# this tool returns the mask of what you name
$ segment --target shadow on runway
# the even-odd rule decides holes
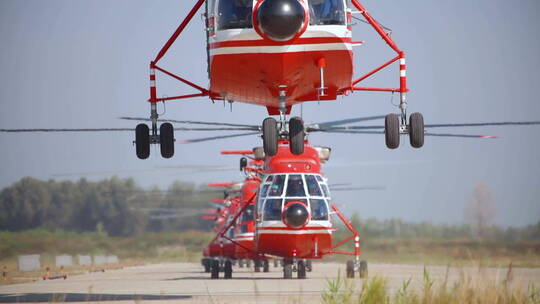
[[[32,303],[78,302],[89,302],[112,301],[136,301],[169,300],[179,300],[192,298],[191,296],[183,295],[147,295],[141,294],[137,295],[119,294],[93,294],[71,293],[27,293],[25,294],[0,294],[0,303],[17,303],[21,302]]]
[[[284,278],[280,277],[251,277],[253,276],[245,277],[235,276],[233,272],[233,274],[232,279],[226,279],[229,280],[256,280],[254,281],[261,280],[285,280]],[[191,280],[211,280],[213,281],[217,279],[211,279],[209,274],[208,276],[200,277],[190,276],[174,278],[164,279],[164,281],[172,281]],[[225,280],[221,274],[219,280]]]

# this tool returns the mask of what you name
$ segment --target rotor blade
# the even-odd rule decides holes
[[[335,126],[352,123],[367,121],[381,119],[385,118],[385,116],[381,115],[377,116],[362,117],[354,118],[339,120],[325,122],[312,124],[306,127],[311,128],[318,129],[322,127],[328,127]]]
[[[256,125],[240,124],[227,123],[215,122],[209,122],[197,121],[185,120],[163,119],[158,119],[159,122],[171,122],[183,124],[191,124],[208,125],[221,126],[242,127],[247,127],[253,129],[259,130],[260,126]],[[119,119],[127,120],[142,121],[152,121],[148,118],[134,117],[119,117]]]
[[[384,131],[363,131],[345,130],[321,130],[321,132],[330,133],[334,133],[351,134],[384,134]]]
[[[259,130],[255,128],[242,127],[238,127],[212,128],[196,128],[182,127],[178,127],[173,129],[176,131],[255,131]]]
[[[201,138],[192,139],[184,140],[179,140],[180,143],[185,144],[201,142],[229,138],[246,136],[260,134],[260,132],[251,132],[247,133],[244,133],[228,135],[215,136],[211,137]]]
[[[428,133],[430,132],[424,134],[426,135],[425,136],[445,137],[451,137],[470,138],[489,139],[493,139],[500,138],[497,136],[485,135],[481,135],[461,134],[441,133]]]
[[[27,128],[25,129],[0,129],[0,132],[11,133],[21,133],[42,132],[115,132],[132,131],[136,130],[132,128]]]
[[[333,192],[340,191],[348,191],[367,190],[386,190],[386,187],[384,186],[366,186],[362,187],[351,187],[335,188],[331,188],[329,189]]]
[[[509,125],[513,126],[518,125],[540,125],[540,121],[522,121],[520,122],[495,122],[473,123],[462,123],[440,124],[427,124],[426,123],[425,128],[432,128],[453,127],[470,127],[491,126],[504,126]]]

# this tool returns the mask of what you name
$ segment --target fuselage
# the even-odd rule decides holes
[[[287,107],[304,101],[325,100],[335,100],[337,96],[347,93],[352,85],[353,61],[351,27],[347,25],[350,18],[350,12],[344,0],[215,0],[209,1],[208,12],[210,29],[208,39],[210,90],[213,95],[228,100],[255,104],[267,107],[270,111],[278,107],[280,91],[285,92]],[[272,17],[268,20],[277,20],[272,11],[268,12],[262,10],[272,10],[263,6],[264,2],[272,4],[282,1],[291,3],[278,3],[287,8],[289,4],[299,3],[301,24],[292,29],[290,38],[273,32],[273,24],[264,23],[264,17]]]

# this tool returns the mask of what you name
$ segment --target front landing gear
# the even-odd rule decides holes
[[[355,277],[355,273],[358,272],[359,278],[365,278],[368,276],[368,272],[367,261],[363,260],[358,262],[358,261],[349,260],[346,264],[346,277],[349,278],[353,278]]]
[[[152,127],[151,134],[149,127],[145,124],[139,124],[136,128],[136,136],[135,141],[137,158],[142,159],[147,159],[150,154],[150,144],[159,144],[160,146],[161,154],[163,158],[171,158],[174,154],[174,129],[171,123],[164,123],[159,127],[159,136],[158,133],[157,122],[158,118],[156,103],[151,103],[151,117]]]

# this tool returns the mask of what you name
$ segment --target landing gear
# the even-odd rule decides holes
[[[138,124],[136,128],[136,140],[135,138],[136,151],[137,157],[140,159],[146,159],[149,157],[150,153],[150,140],[149,127],[145,124]]]
[[[283,271],[284,277],[284,279],[292,279],[293,268],[293,264],[292,261],[284,261]]]
[[[239,268],[244,268],[244,261],[245,260],[242,259],[238,260]]]
[[[292,117],[289,122],[289,127],[290,149],[291,153],[295,155],[301,155],[304,151],[304,139],[305,135],[303,122],[300,117]]]
[[[278,139],[279,135],[278,132],[277,123],[274,118],[269,117],[264,120],[262,125],[263,137],[263,143],[264,151],[266,155],[273,156],[277,154],[278,144]]]
[[[360,278],[366,278],[368,275],[368,270],[367,261],[363,260],[358,262],[358,261],[349,260],[346,264],[346,277],[349,278],[354,278],[355,274],[355,272],[358,272]]]
[[[211,279],[219,279],[219,277],[220,265],[219,260],[216,259],[211,261]]]
[[[399,147],[400,141],[400,127],[399,118],[397,114],[388,114],[385,118],[385,136],[386,146],[390,149],[395,149]]]
[[[305,279],[306,277],[306,266],[304,260],[299,260],[297,264],[297,275],[298,279]]]
[[[424,143],[424,122],[423,117],[421,113],[412,113],[409,118],[409,133],[410,145],[415,148],[421,148]]]
[[[280,267],[279,266],[279,260],[277,259],[272,260],[274,261],[274,268]]]
[[[207,274],[208,273],[211,271],[211,260],[207,258],[203,258],[201,261],[202,266],[203,264],[204,270]]]
[[[232,277],[232,271],[233,273],[232,266],[232,262],[229,260],[228,259],[225,263],[224,268],[224,278],[227,279],[231,279]]]
[[[260,269],[262,265],[262,261],[260,260],[254,260],[254,272],[260,272]]]
[[[270,272],[269,267],[269,262],[268,260],[264,260],[263,263],[263,272],[267,273]]]
[[[141,124],[137,125],[136,130],[135,142],[136,148],[136,154],[139,159],[147,159],[150,154],[150,144],[160,144],[162,158],[171,158],[174,154],[174,129],[171,123],[163,123],[159,128],[159,136],[158,133],[157,121],[158,121],[157,107],[155,103],[151,103],[151,115],[150,117],[152,124],[151,130],[146,124]]]

